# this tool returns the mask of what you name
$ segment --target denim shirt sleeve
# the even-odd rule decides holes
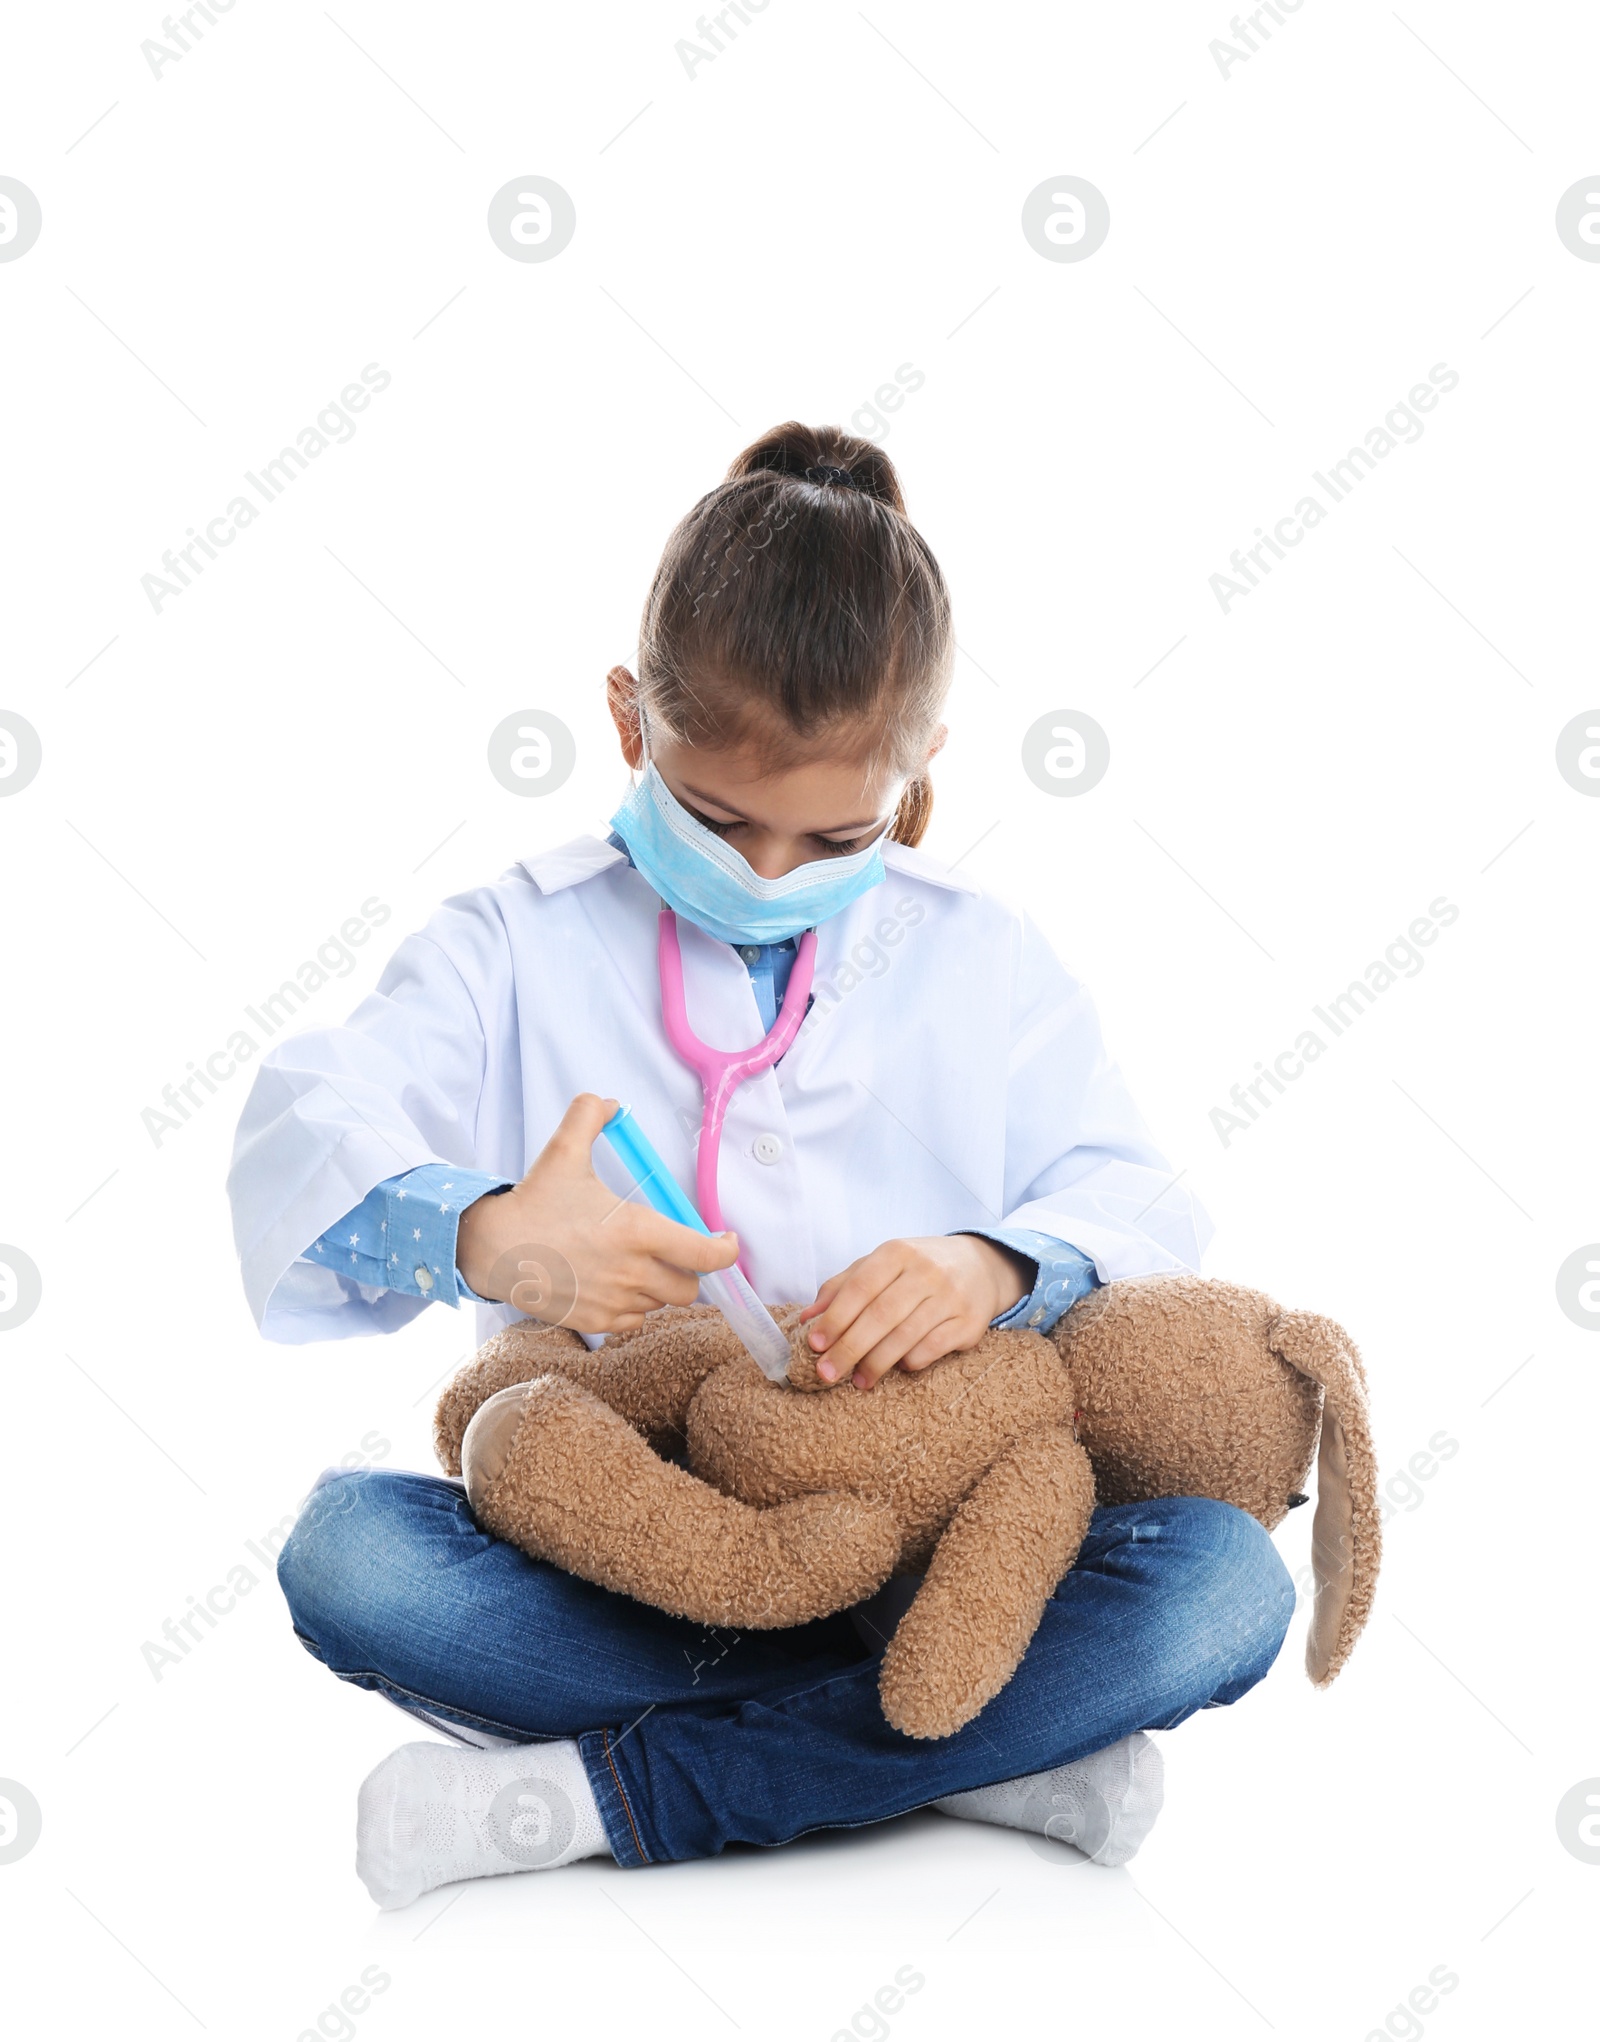
[[[459,1214],[479,1197],[511,1188],[510,1181],[478,1171],[428,1163],[384,1181],[304,1252],[303,1259],[329,1267],[361,1284],[457,1306],[462,1298],[482,1303],[455,1268]]]
[[[1071,1245],[1053,1237],[1026,1229],[964,1229],[1033,1261],[1037,1267],[1032,1292],[990,1323],[1000,1328],[1022,1328],[1047,1333],[1077,1300],[1101,1285],[1092,1261]]]

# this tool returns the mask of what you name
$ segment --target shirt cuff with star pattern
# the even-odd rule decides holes
[[[457,1230],[461,1212],[480,1197],[511,1188],[511,1181],[477,1171],[440,1164],[421,1165],[378,1184],[358,1205],[304,1251],[303,1258],[347,1275],[355,1282],[457,1306],[462,1299],[486,1303],[466,1283],[456,1267]]]
[[[1092,1260],[1066,1242],[1032,1230],[1005,1227],[971,1231],[1036,1263],[1034,1285],[1029,1294],[990,1323],[997,1328],[1017,1328],[1048,1333],[1077,1301],[1101,1284]]]
[[[512,1188],[512,1181],[473,1170],[429,1163],[385,1181],[306,1250],[303,1258],[343,1273],[358,1283],[459,1306],[460,1301],[485,1302],[470,1288],[455,1265],[459,1215],[478,1198]],[[1093,1262],[1071,1245],[1033,1230],[1000,1228],[972,1231],[1036,1263],[1032,1291],[991,1324],[1048,1332],[1077,1300],[1100,1285]]]

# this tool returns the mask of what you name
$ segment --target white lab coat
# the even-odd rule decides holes
[[[810,1301],[820,1282],[884,1240],[1012,1224],[1062,1239],[1092,1258],[1101,1280],[1197,1267],[1212,1226],[1156,1148],[1105,1049],[1090,996],[1063,968],[1031,922],[922,853],[885,844],[886,880],[818,928],[815,1006],[782,1063],[740,1088],[728,1111],[720,1158],[720,1198],[758,1294],[769,1302]],[[240,1120],[228,1183],[248,1302],[265,1338],[301,1342],[391,1331],[424,1309],[424,1299],[369,1288],[298,1257],[381,1181],[422,1163],[442,1162],[520,1179],[578,1091],[622,1099],[691,1196],[700,1086],[663,1036],[656,960],[657,896],[614,846],[584,837],[513,867],[496,882],[453,897],[399,946],[374,990],[341,1026],[306,1030],[263,1056]],[[720,1048],[745,1047],[764,1033],[746,968],[734,950],[681,921],[688,1015],[697,1035]],[[519,1316],[511,1306],[476,1306],[479,1341]],[[630,1182],[603,1140],[594,1150],[597,1173],[620,1192]]]

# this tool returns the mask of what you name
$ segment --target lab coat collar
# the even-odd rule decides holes
[[[978,886],[939,861],[917,849],[887,841],[882,848],[883,861],[887,868],[950,891],[976,896],[982,891]]]
[[[555,848],[521,861],[522,868],[546,896],[586,880],[627,861],[625,852],[595,836],[583,835]],[[892,842],[882,844],[882,858],[887,870],[954,892],[975,896],[980,890],[975,884],[921,851]]]
[[[582,835],[564,844],[521,861],[521,865],[543,894],[551,894],[583,881],[617,864],[627,862],[625,852],[597,837]]]

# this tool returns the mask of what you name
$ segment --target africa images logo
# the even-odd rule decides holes
[[[1226,616],[1237,599],[1251,594],[1272,571],[1272,558],[1281,561],[1331,514],[1331,508],[1346,500],[1396,447],[1417,442],[1425,432],[1422,415],[1435,409],[1441,397],[1457,389],[1461,377],[1442,361],[1429,370],[1427,380],[1414,385],[1364,437],[1363,443],[1311,476],[1327,503],[1309,492],[1275,523],[1270,533],[1258,525],[1253,546],[1233,550],[1229,562],[1232,574],[1212,573],[1208,585]]]
[[[1415,978],[1426,964],[1421,949],[1436,943],[1440,932],[1458,920],[1460,910],[1443,895],[1430,902],[1427,912],[1413,919],[1406,934],[1394,937],[1380,959],[1373,959],[1362,976],[1351,980],[1342,992],[1311,1010],[1327,1036],[1308,1026],[1268,1064],[1257,1059],[1255,1077],[1232,1087],[1228,1106],[1212,1107],[1208,1118],[1224,1149],[1238,1132],[1247,1131],[1265,1109],[1328,1050],[1332,1040],[1344,1034],[1402,977]]]

